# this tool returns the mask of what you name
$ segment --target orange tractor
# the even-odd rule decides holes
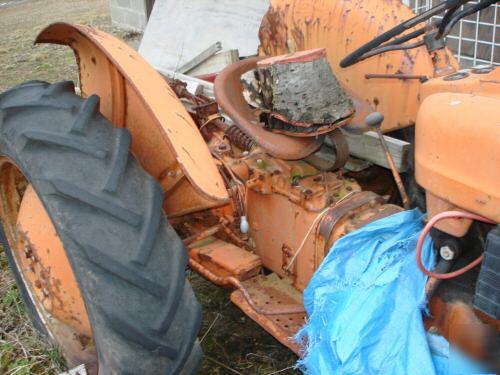
[[[74,50],[80,73],[78,96],[73,83],[26,82],[0,95],[0,209],[3,245],[21,292],[36,327],[61,348],[70,366],[84,363],[91,374],[135,373],[194,373],[203,358],[197,338],[202,313],[184,273],[187,265],[214,283],[230,290],[232,302],[283,344],[299,354],[299,347],[291,338],[305,322],[302,292],[333,244],[344,235],[378,219],[418,205],[429,213],[425,233],[430,232],[439,260],[434,271],[421,269],[430,276],[426,287],[431,312],[425,323],[453,342],[461,325],[483,322],[499,328],[500,164],[500,69],[491,67],[461,70],[443,41],[457,21],[497,1],[448,0],[417,17],[398,0],[366,1],[273,0],[261,26],[259,56],[237,62],[219,73],[215,83],[215,100],[190,94],[183,83],[163,77],[125,43],[90,27],[60,23],[51,25],[40,33],[36,42],[68,45]],[[321,49],[336,78],[353,105],[353,112],[325,127],[292,123],[264,114],[245,100],[241,75],[265,65],[273,55],[283,62],[306,50]],[[345,168],[349,152],[345,136],[370,131],[389,134],[413,145],[410,167],[401,177],[384,142],[377,145],[385,151],[390,169],[369,165],[359,168]],[[456,340],[467,352],[480,357],[483,346],[481,335],[473,340]],[[445,15],[439,22],[429,21],[437,14]]]

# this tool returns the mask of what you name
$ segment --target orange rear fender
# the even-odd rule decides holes
[[[50,43],[67,45],[73,49],[78,63],[82,96],[87,97],[96,93],[100,98],[100,112],[117,127],[126,127],[132,135],[132,152],[144,168],[164,186],[169,186],[168,181],[161,181],[179,170],[190,183],[193,189],[186,189],[189,194],[198,196],[186,201],[186,207],[182,207],[183,212],[200,209],[200,201],[204,202],[202,206],[215,206],[227,202],[228,198],[226,188],[208,148],[195,124],[181,102],[159,73],[135,51],[123,42],[106,33],[87,26],[64,23],[55,23],[44,29],[37,37],[36,43]],[[197,201],[196,209],[189,207],[189,201]]]

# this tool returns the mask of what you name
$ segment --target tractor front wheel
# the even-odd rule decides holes
[[[99,99],[96,95],[83,99],[75,95],[73,83],[64,82],[53,84],[33,80],[18,86],[0,95],[0,198],[1,240],[22,296],[35,326],[61,349],[70,367],[85,363],[90,374],[155,374],[194,373],[200,364],[202,353],[196,338],[200,327],[201,311],[185,275],[187,255],[182,242],[167,221],[162,211],[163,196],[159,184],[145,172],[130,153],[130,136],[127,130],[113,127],[98,111]]]

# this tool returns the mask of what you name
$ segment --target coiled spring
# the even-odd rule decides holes
[[[242,130],[235,125],[229,127],[225,132],[226,137],[230,140],[230,142],[239,148],[245,151],[250,151],[255,145],[255,141]]]

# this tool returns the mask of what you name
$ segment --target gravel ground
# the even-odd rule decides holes
[[[32,45],[35,37],[39,31],[52,22],[65,21],[91,25],[111,33],[133,44],[137,43],[138,35],[111,27],[107,0],[75,0],[67,1],[45,0],[0,0],[0,88],[0,92],[26,80],[37,79],[52,82],[66,79],[77,80],[77,69],[72,51],[65,47],[50,45]],[[200,374],[293,374],[291,369],[297,358],[247,317],[229,301],[229,294],[193,273],[188,274],[203,308],[204,319],[200,337],[206,358]],[[45,374],[56,374],[66,368],[58,350],[45,343],[30,324],[3,254],[0,248],[0,374],[10,375]]]

